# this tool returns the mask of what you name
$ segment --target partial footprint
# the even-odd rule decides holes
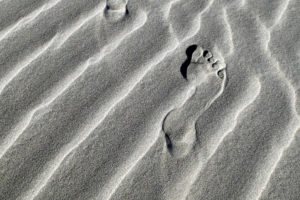
[[[225,69],[226,65],[222,61],[215,58],[213,56],[211,52],[207,50],[203,50],[201,47],[197,47],[197,48],[193,53],[191,61],[191,65],[187,68],[187,79],[197,85],[203,81],[203,77],[207,77],[207,75],[215,74],[220,77],[218,78],[224,79],[225,75]]]
[[[112,22],[120,20],[126,16],[129,12],[127,8],[127,0],[106,0],[106,7],[104,11],[104,16],[105,16],[107,20],[112,21]]]
[[[205,110],[207,110],[210,106],[222,93],[224,89],[227,77],[226,76],[226,65],[214,57],[210,51],[204,50],[200,47],[198,47],[192,52],[191,62],[186,70],[186,77],[189,90],[194,91],[194,94],[189,97],[182,105],[182,106],[169,112],[163,122],[163,130],[165,134],[167,148],[171,155],[177,157],[183,157],[189,153],[195,144],[196,140],[196,135],[195,124],[197,120]]]

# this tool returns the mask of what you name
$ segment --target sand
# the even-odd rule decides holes
[[[100,200],[281,200],[300,200],[300,13],[300,3],[295,0],[200,0],[71,0],[0,0],[0,199],[7,200],[57,200],[91,199]]]

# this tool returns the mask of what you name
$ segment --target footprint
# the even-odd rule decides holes
[[[163,122],[163,126],[162,128],[165,135],[167,149],[172,156],[178,157],[183,157],[191,151],[196,141],[196,132],[195,125],[197,120],[205,110],[207,110],[210,106],[222,93],[224,89],[227,77],[226,76],[226,65],[222,62],[215,58],[211,52],[207,50],[203,50],[201,47],[197,47],[192,53],[190,59],[190,63],[186,69],[186,78],[189,90],[194,91],[194,94],[189,97],[180,107],[170,111],[166,116]]]
[[[113,22],[118,21],[124,18],[129,12],[127,8],[127,0],[106,0],[106,6],[104,11],[104,15],[106,18],[108,20]]]
[[[213,57],[212,53],[208,50],[204,50],[200,47],[196,47],[198,48],[193,52],[191,60],[191,64],[188,66],[187,71],[187,80],[197,85],[200,84],[203,80],[203,78],[213,74],[217,75],[219,78],[224,79],[226,74],[225,75],[225,70],[226,66],[223,62]]]

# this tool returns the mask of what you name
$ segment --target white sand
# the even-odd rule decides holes
[[[112,200],[220,200],[300,200],[300,13],[300,3],[295,0],[161,0],[71,0],[0,0],[0,200],[24,199],[59,200],[87,199]]]

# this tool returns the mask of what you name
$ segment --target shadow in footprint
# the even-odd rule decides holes
[[[172,149],[172,143],[168,134],[165,134],[166,143],[167,147],[169,150],[170,152]]]
[[[191,62],[192,55],[195,50],[197,49],[197,45],[194,44],[194,45],[189,46],[186,51],[187,58],[182,65],[181,64],[180,71],[181,73],[185,80],[186,78],[187,80],[187,69],[189,65]]]

